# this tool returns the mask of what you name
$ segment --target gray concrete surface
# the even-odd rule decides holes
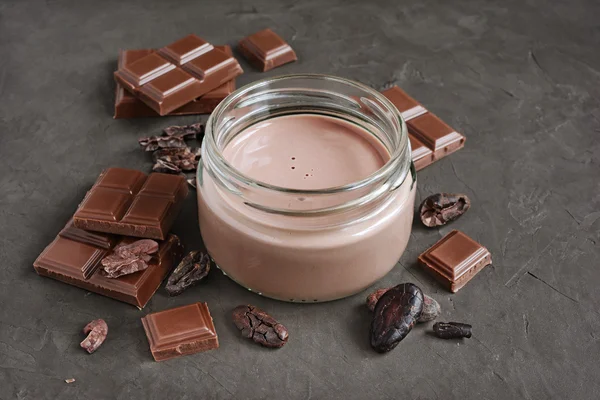
[[[600,3],[593,0],[555,1],[324,1],[155,1],[1,1],[0,6],[0,399],[399,399],[590,399],[599,397],[600,355],[600,69]],[[161,288],[144,311],[34,274],[32,262],[64,224],[102,168],[114,165],[149,170],[149,158],[137,146],[137,137],[159,133],[164,126],[198,121],[198,117],[112,120],[114,70],[118,48],[158,47],[193,31],[216,44],[235,44],[241,37],[268,26],[292,42],[300,61],[262,75],[241,60],[246,72],[237,82],[241,85],[266,76],[296,72],[328,73],[354,79],[376,87],[392,79],[467,137],[466,148],[419,173],[419,198],[438,191],[466,192],[474,207],[453,225],[428,231],[416,224],[409,246],[397,267],[375,287],[412,280],[438,300],[443,308],[442,320],[465,321],[474,325],[474,338],[462,342],[442,341],[428,334],[432,325],[418,326],[392,353],[376,355],[368,346],[369,313],[362,304],[368,292],[327,304],[301,305],[272,301],[247,292],[216,271],[200,286],[172,299]],[[218,350],[157,364],[152,360],[140,321],[143,314],[197,301],[209,302],[222,346]],[[494,262],[457,294],[449,294],[417,267],[416,256],[453,228],[461,229],[491,249]],[[285,348],[273,352],[242,339],[230,321],[230,310],[239,303],[254,303],[286,323],[292,336]],[[89,356],[79,348],[80,330],[91,318],[105,318],[110,328],[109,338],[97,353]],[[190,249],[201,246],[192,194],[173,229]]]

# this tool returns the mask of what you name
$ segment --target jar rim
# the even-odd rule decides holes
[[[360,189],[397,171],[398,167],[404,168],[402,181],[407,177],[410,167],[410,162],[403,166],[399,166],[403,159],[408,147],[407,129],[404,120],[393,104],[379,92],[364,84],[348,79],[326,74],[288,74],[258,80],[239,88],[224,99],[219,104],[211,114],[207,122],[204,138],[205,144],[218,156],[220,167],[227,175],[232,177],[244,184],[271,191],[280,192],[291,194],[320,195],[332,194]],[[333,81],[365,91],[374,97],[399,119],[401,142],[406,143],[406,146],[400,146],[390,153],[390,158],[381,168],[361,180],[338,186],[318,189],[295,189],[271,184],[257,180],[248,176],[233,166],[223,155],[217,144],[216,138],[217,130],[216,124],[221,114],[227,110],[229,106],[249,92],[258,89],[262,86],[266,86],[274,82],[279,82],[294,79],[321,79]]]

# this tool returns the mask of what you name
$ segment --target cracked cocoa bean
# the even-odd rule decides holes
[[[101,261],[102,268],[99,272],[110,278],[115,278],[143,270],[148,269],[148,262],[152,259],[151,255],[157,251],[159,246],[156,241],[148,239],[143,239],[127,244],[119,244],[113,249],[112,253],[105,257]]]
[[[177,174],[183,171],[195,171],[197,167],[200,156],[200,149],[191,149],[188,147],[183,148],[169,148],[156,150],[152,156],[154,162],[153,171],[157,172]]]
[[[236,326],[241,332],[244,337],[252,339],[255,342],[269,348],[280,348],[286,344],[289,336],[286,328],[265,312],[254,306],[250,305],[240,305],[233,310],[233,321]]]
[[[188,255],[184,257],[180,263],[170,276],[165,287],[170,296],[176,296],[180,294],[188,288],[195,285],[208,275],[212,262],[210,256],[206,253],[199,251],[191,251]]]
[[[442,322],[437,322],[433,325],[433,329],[436,336],[443,339],[466,338],[470,338],[472,335],[472,326],[468,324],[463,323],[451,322],[446,323]]]
[[[204,126],[200,123],[184,126],[174,126],[168,127],[163,130],[163,135],[159,136],[152,136],[139,139],[140,146],[146,151],[154,151],[161,148],[183,148],[187,147],[185,140],[195,138],[200,140],[204,132]]]
[[[427,197],[422,203],[420,207],[420,219],[425,226],[430,227],[441,226],[456,219],[466,212],[470,207],[470,200],[465,194],[438,193]]]
[[[434,299],[429,296],[424,294],[423,305],[423,309],[420,317],[418,318],[417,323],[422,323],[426,322],[431,321],[437,318],[441,312],[441,308],[438,302]],[[384,289],[379,289],[371,294],[367,298],[367,306],[370,311],[374,311],[375,306],[377,302],[383,294],[391,288],[382,288]]]
[[[371,346],[377,351],[382,353],[387,352],[396,347],[399,342],[405,338],[412,329],[422,312],[423,306],[423,294],[420,288],[411,283],[405,283],[396,286],[386,291],[380,298],[375,306],[373,319],[371,324],[370,337]]]
[[[80,343],[80,347],[84,348],[90,355],[97,350],[107,337],[108,329],[106,322],[102,319],[96,319],[87,324],[83,329],[83,333],[88,336]]]

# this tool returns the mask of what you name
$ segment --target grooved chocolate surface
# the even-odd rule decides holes
[[[210,312],[206,303],[195,303],[188,305],[150,314],[142,318],[142,322],[150,347],[151,353],[156,361],[161,361],[180,356],[187,355],[219,348],[218,338]]]
[[[117,82],[160,115],[165,115],[209,92],[240,75],[243,71],[235,58],[197,36],[192,34],[158,50],[142,57],[131,63],[120,65],[114,75]]]
[[[482,269],[487,265],[491,264],[491,255],[487,249],[463,233],[457,230],[453,230],[433,246],[419,256],[418,260],[420,264],[448,289],[453,292],[457,292]]]
[[[190,115],[211,113],[214,109],[221,101],[235,90],[236,86],[235,79],[232,79],[213,90],[167,114],[170,115]],[[116,87],[114,119],[125,118],[148,117],[161,116],[130,92],[124,89],[122,85],[117,82]],[[137,50],[120,50],[118,60],[118,70],[156,51],[151,49],[139,49]],[[215,48],[221,50],[230,56],[232,56],[231,46],[215,46]]]
[[[117,168],[110,168],[103,171],[80,205],[73,218],[73,222],[76,227],[82,229],[144,238],[165,239],[169,230],[182,207],[183,202],[188,193],[187,184],[183,176],[158,173],[152,173],[148,175],[136,170]]]
[[[439,159],[444,157],[464,147],[465,137],[453,129],[442,121],[413,98],[397,86],[394,86],[382,92],[396,107],[405,120],[407,125],[412,152],[412,158],[417,170],[421,170]]]
[[[87,232],[75,227],[70,220],[55,239],[50,243],[34,262],[34,268],[39,275],[49,277],[71,285],[143,308],[154,294],[166,276],[183,256],[183,249],[178,238],[174,235],[170,235],[163,241],[159,242],[159,250],[152,258],[147,269],[116,278],[108,278],[100,273],[101,260],[108,255],[115,246],[121,243],[125,244],[133,242],[135,238],[99,233]]]
[[[251,64],[259,70],[264,72],[280,66],[297,60],[296,54],[289,44],[278,35],[270,29],[264,29],[240,40],[238,49]]]

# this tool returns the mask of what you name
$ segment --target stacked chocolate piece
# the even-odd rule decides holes
[[[432,113],[425,108],[418,102],[397,86],[394,86],[382,92],[396,107],[403,117],[407,124],[412,152],[412,158],[417,170],[421,170],[439,159],[444,157],[464,147],[465,137],[453,129]]]
[[[118,57],[118,67],[114,74],[117,85],[116,90],[114,118],[129,118],[153,116],[202,114],[211,113],[220,102],[236,89],[235,78],[244,73],[229,46],[214,46],[198,36],[192,34],[157,50],[151,49],[121,50]],[[270,29],[266,29],[242,39],[239,44],[239,50],[256,68],[263,72],[293,61],[297,60],[294,50],[280,37]]]
[[[183,176],[158,173],[145,174],[139,171],[119,168],[110,168],[103,171],[80,205],[72,218],[34,262],[36,273],[143,308],[154,294],[166,276],[183,256],[183,248],[177,236],[169,233],[188,193],[187,184]]]

